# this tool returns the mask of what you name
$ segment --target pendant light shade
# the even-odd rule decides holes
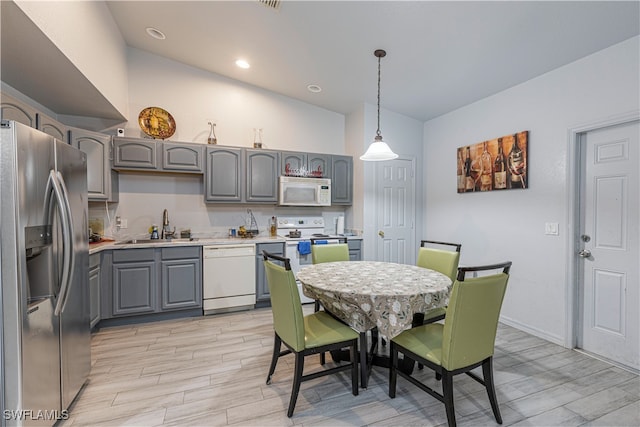
[[[365,153],[359,158],[364,161],[380,161],[396,159],[398,157],[383,140],[380,130],[380,61],[382,57],[386,56],[386,51],[379,49],[373,52],[378,59],[378,85],[377,108],[377,129],[375,138]]]

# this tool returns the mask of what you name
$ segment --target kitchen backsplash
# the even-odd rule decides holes
[[[167,208],[171,231],[175,226],[178,236],[181,230],[190,229],[193,237],[220,237],[228,235],[230,228],[237,228],[241,225],[250,228],[250,216],[246,209],[251,209],[256,221],[261,235],[268,235],[269,222],[272,216],[294,216],[298,215],[323,216],[325,223],[325,233],[335,234],[337,217],[344,215],[345,207],[303,208],[282,207],[271,205],[257,205],[237,204],[221,205],[204,203],[202,178],[197,176],[180,176],[176,175],[164,176],[156,174],[120,174],[120,192],[119,203],[110,204],[92,201],[89,205],[89,219],[102,220],[104,225],[104,236],[120,240],[131,238],[140,238],[148,234],[148,228],[155,223],[161,230],[163,210]],[[121,227],[116,227],[116,217],[120,217]],[[345,231],[349,231],[349,224],[345,224]]]

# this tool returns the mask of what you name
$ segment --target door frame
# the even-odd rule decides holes
[[[416,197],[417,191],[417,182],[416,160],[415,156],[409,156],[399,155],[395,160],[405,160],[411,162],[412,172],[411,178],[413,186],[413,192],[411,195],[414,201],[412,214],[413,238],[411,249],[411,258],[415,260],[417,252],[416,246],[417,236],[416,218],[417,214],[417,201]],[[379,228],[380,214],[377,208],[381,196],[380,191],[378,178],[382,171],[381,167],[387,162],[382,161],[380,162],[375,162],[375,167],[374,192],[375,198],[374,202],[375,210],[375,229],[373,235],[377,240]],[[374,247],[376,261],[381,260],[381,254],[378,253],[378,245],[376,240]]]
[[[566,327],[564,344],[566,348],[576,348],[579,339],[578,335],[581,331],[581,320],[580,279],[581,273],[579,267],[579,261],[576,255],[580,248],[581,243],[579,239],[580,231],[580,199],[581,177],[583,166],[581,160],[581,154],[584,141],[584,136],[587,132],[612,126],[625,124],[640,120],[640,109],[590,122],[568,129],[568,166],[567,170],[568,196],[567,210],[566,262],[567,266],[565,296],[566,303],[565,316],[565,323]]]

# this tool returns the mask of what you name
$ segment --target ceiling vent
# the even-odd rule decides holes
[[[275,10],[279,10],[281,2],[281,0],[258,0],[258,2],[267,7]]]

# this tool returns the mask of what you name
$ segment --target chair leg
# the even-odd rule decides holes
[[[304,355],[301,353],[295,353],[294,380],[287,415],[290,419],[292,417],[296,403],[302,380],[303,371],[304,365]]]
[[[494,384],[493,377],[492,361],[492,357],[489,357],[483,362],[482,367],[484,380],[488,395],[494,415],[498,424],[502,424],[502,420],[498,405]]]
[[[275,371],[276,366],[279,356],[281,345],[281,340],[279,336],[275,333],[274,342],[274,346],[271,364],[267,378],[266,383],[268,386],[271,382],[272,375]]]
[[[396,347],[393,341],[391,341],[390,348],[390,355],[389,378],[389,391],[388,393],[390,398],[395,398],[396,394],[397,371],[396,373],[398,361],[398,352]]]
[[[320,309],[320,303],[318,299],[314,300],[314,312],[318,312]],[[319,354],[320,359],[319,360],[321,365],[324,365],[326,362],[325,352]]]
[[[360,361],[361,383],[363,388],[367,388],[368,382],[368,377],[367,354],[367,350],[368,348],[366,332],[360,332],[360,351],[359,349],[360,357]]]
[[[443,401],[445,405],[446,414],[449,427],[455,427],[456,425],[454,405],[453,390],[453,375],[449,371],[443,370],[442,375],[442,379]]]
[[[357,342],[353,342],[353,343],[350,347],[351,372],[352,386],[352,395],[357,396],[359,392],[358,374],[357,349]]]

